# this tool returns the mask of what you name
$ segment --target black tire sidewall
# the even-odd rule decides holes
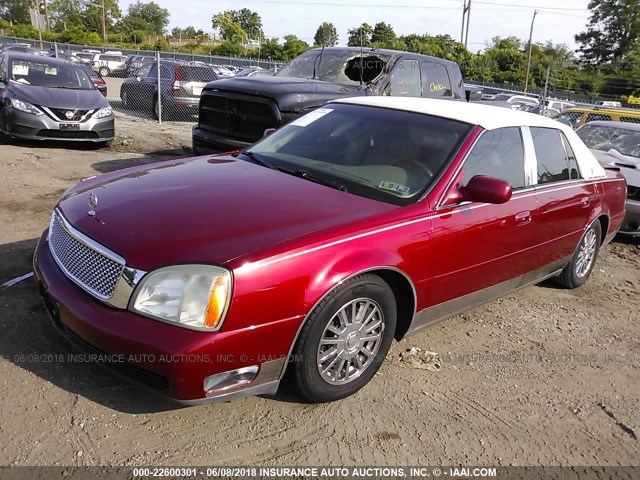
[[[317,402],[325,402],[340,399],[353,394],[369,382],[381,366],[393,340],[397,318],[395,298],[390,288],[380,277],[368,273],[354,278],[335,289],[329,296],[329,300],[325,303],[321,303],[309,317],[301,335],[302,340],[294,351],[296,355],[294,361],[296,368],[296,378],[302,394],[310,401]],[[317,349],[326,325],[340,308],[357,298],[369,298],[375,301],[380,307],[384,316],[384,330],[380,346],[374,360],[358,378],[345,385],[333,385],[326,382],[319,373],[317,367]]]

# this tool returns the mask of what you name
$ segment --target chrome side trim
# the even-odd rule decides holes
[[[141,279],[146,275],[147,271],[140,270],[125,266],[112,296],[107,303],[117,308],[123,309],[127,309],[133,293]]]
[[[394,267],[384,266],[378,266],[365,269],[357,272],[343,279],[333,286],[321,296],[309,310],[302,320],[294,337],[287,355],[281,372],[279,376],[279,381],[283,378],[294,348],[300,333],[306,322],[308,317],[317,307],[334,289],[350,279],[356,276],[376,270],[389,270],[401,274],[410,284],[412,291],[414,307],[413,318],[415,318],[417,305],[417,295],[415,287],[413,283],[406,273],[399,269]]]
[[[466,295],[425,309],[416,314],[413,321],[403,339],[444,320],[508,294],[558,275],[564,267],[571,260],[570,256],[523,275]]]

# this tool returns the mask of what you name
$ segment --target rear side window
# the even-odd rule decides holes
[[[445,66],[439,63],[427,61],[422,62],[423,70],[423,88],[424,96],[435,97],[448,96],[452,95],[450,79],[447,70]]]
[[[419,62],[417,60],[401,59],[396,64],[391,75],[390,88],[390,94],[394,96],[404,96],[417,97],[421,96],[421,83]]]
[[[640,116],[638,117],[621,116],[620,119],[621,122],[634,123],[640,124]]]
[[[212,69],[205,67],[188,67],[180,66],[180,73],[179,77],[181,81],[192,82],[208,82],[216,80],[216,76]]]
[[[515,127],[509,127],[484,132],[473,148],[463,167],[465,185],[475,175],[485,175],[509,181],[514,189],[526,187],[524,161],[524,153],[520,129]]]
[[[590,113],[587,117],[586,122],[597,121],[611,121],[612,117],[611,116],[606,114],[602,114]]]
[[[544,184],[568,180],[572,178],[569,159],[561,136],[561,132],[552,128],[545,128],[531,127],[530,130],[532,135],[537,161],[537,174],[538,184]],[[573,173],[577,176],[577,164],[575,164],[575,157],[571,169],[576,171]],[[573,153],[571,150],[571,156],[573,157]]]

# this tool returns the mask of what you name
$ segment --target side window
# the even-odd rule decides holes
[[[611,121],[612,119],[613,118],[609,115],[605,114],[598,114],[590,113],[587,117],[586,122],[597,121]]]
[[[423,73],[423,88],[424,96],[432,97],[452,96],[451,84],[449,76],[445,66],[439,63],[427,61],[422,61]]]
[[[563,132],[559,132],[568,158],[570,179],[578,179],[582,178],[579,169],[575,155],[571,146],[568,140]]]
[[[404,96],[417,97],[421,96],[421,84],[419,63],[417,60],[401,59],[396,63],[391,76],[390,87],[390,95],[397,96]]]
[[[510,127],[493,130],[485,131],[476,143],[465,162],[463,168],[465,184],[476,175],[484,175],[499,178],[509,182],[516,189],[526,186],[524,162],[524,152],[520,128]]]
[[[539,184],[544,184],[568,180],[570,179],[569,163],[565,149],[559,131],[552,128],[545,128],[531,127],[530,130],[532,135],[537,161],[537,175]]]
[[[620,119],[621,122],[634,123],[640,123],[640,117],[633,117],[625,116],[621,116]]]
[[[168,67],[163,66],[162,68],[161,66],[161,78],[165,78],[165,79],[169,78],[173,78],[172,69],[166,68]]]
[[[568,125],[574,129],[577,129],[580,123],[581,118],[583,113],[577,112],[565,112],[567,113],[562,113],[555,118],[555,120],[559,121],[564,124]]]
[[[5,81],[5,57],[1,56],[0,57],[0,81]]]
[[[136,76],[141,77],[149,77],[151,72],[152,66],[156,66],[153,64],[145,64],[137,71]]]

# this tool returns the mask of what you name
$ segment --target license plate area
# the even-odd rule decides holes
[[[61,123],[60,126],[60,130],[65,131],[76,131],[80,130],[80,125],[76,123]]]

